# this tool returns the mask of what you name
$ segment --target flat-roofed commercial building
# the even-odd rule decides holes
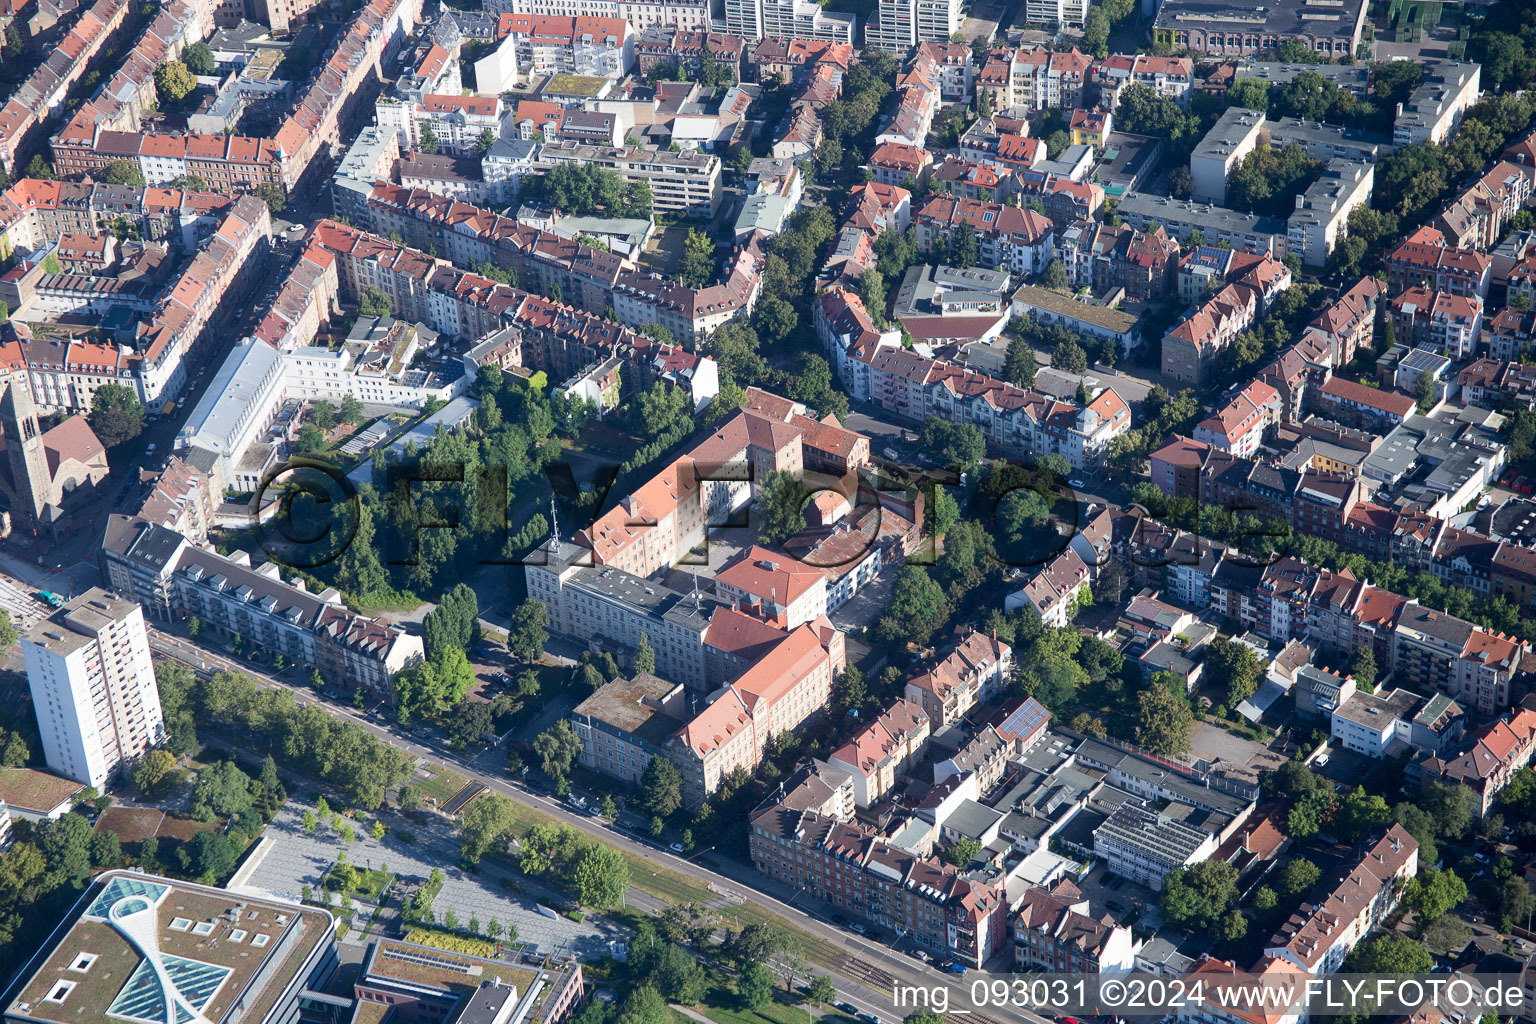
[[[113,1019],[159,1024],[193,1021],[211,1024],[288,1024],[298,1019],[302,991],[323,986],[337,967],[334,920],[328,911],[129,870],[115,870],[99,875],[24,968],[3,1015],[7,1024],[66,1024]]]

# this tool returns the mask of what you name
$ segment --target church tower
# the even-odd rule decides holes
[[[29,383],[24,377],[13,378],[0,401],[0,424],[3,428],[13,490],[13,516],[23,523],[34,525],[42,523],[44,511],[48,504],[51,479]]]

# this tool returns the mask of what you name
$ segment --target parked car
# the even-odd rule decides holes
[[[680,843],[675,842],[670,844],[669,848],[673,853],[681,854],[685,852],[684,846]]]
[[[886,446],[883,450],[884,456],[891,461],[895,461],[899,459],[899,453],[894,449]]]
[[[959,975],[963,975],[967,969],[965,965],[956,961],[951,961],[945,965],[944,970]]]
[[[839,1002],[835,1004],[835,1008],[841,1012],[845,1013],[852,1016],[856,1016],[859,1012],[855,1006],[847,1002]]]
[[[880,1019],[875,1013],[861,1013],[858,1014],[858,1019],[868,1024],[882,1024]]]
[[[1070,486],[1078,489],[1082,489],[1086,487],[1086,483],[1080,479],[1071,479],[1068,481]]]
[[[867,933],[866,927],[860,923],[854,923],[851,927],[856,934],[863,935]]]
[[[1319,768],[1325,767],[1328,763],[1330,758],[1328,754],[1325,754],[1318,757],[1315,762],[1315,766]]]

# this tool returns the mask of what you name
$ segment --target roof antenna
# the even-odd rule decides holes
[[[698,575],[696,571],[692,572],[693,587],[693,594],[696,614],[700,611],[700,595],[698,585]]]
[[[560,538],[558,530],[558,521],[555,496],[552,494],[550,500],[551,524],[551,552],[558,555],[560,548]]]

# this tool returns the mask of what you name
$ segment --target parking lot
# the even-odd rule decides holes
[[[382,840],[375,840],[359,825],[356,840],[344,846],[330,827],[323,825],[309,835],[302,828],[303,813],[314,807],[296,798],[290,801],[268,827],[266,834],[275,840],[249,878],[248,886],[282,898],[298,900],[305,885],[320,894],[323,877],[344,850],[350,862],[370,868],[384,867],[400,876],[409,891],[428,878],[434,866],[442,871],[446,880],[432,907],[439,923],[447,909],[453,909],[462,927],[475,915],[483,928],[494,917],[504,926],[516,926],[519,942],[535,945],[541,953],[573,952],[584,957],[604,956],[610,939],[623,938],[614,926],[599,918],[577,923],[562,916],[550,918],[536,909],[540,902],[559,909],[566,901],[562,895],[536,881],[491,861],[483,861],[477,874],[458,866],[458,841],[452,836],[450,823],[439,815],[422,812],[413,822],[395,814],[385,818],[391,829]],[[502,887],[504,879],[524,890],[520,893]],[[409,843],[402,839],[407,833],[414,838]]]

